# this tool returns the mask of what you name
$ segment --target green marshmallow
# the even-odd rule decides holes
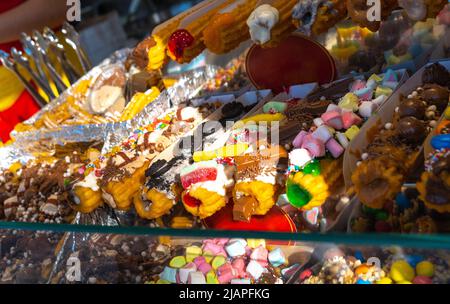
[[[226,263],[226,261],[225,257],[221,256],[218,256],[214,257],[211,263],[212,268],[216,270],[221,266]]]
[[[172,259],[169,264],[170,267],[175,268],[181,268],[186,265],[186,260],[184,256],[177,256],[173,258]]]
[[[187,262],[191,262],[197,257],[201,255],[202,255],[202,250],[200,247],[196,246],[190,246],[186,248],[186,260]]]
[[[287,103],[283,102],[272,101],[267,103],[263,106],[263,112],[266,113],[283,113],[286,111],[287,107]]]
[[[382,95],[389,96],[393,93],[393,90],[391,88],[382,86],[378,86],[375,92],[375,96],[376,98]]]
[[[219,284],[219,282],[216,275],[214,271],[210,270],[212,271],[209,271],[206,275],[206,280],[207,284]]]

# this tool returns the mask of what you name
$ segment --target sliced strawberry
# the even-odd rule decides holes
[[[194,43],[194,38],[188,31],[183,29],[180,29],[176,31],[170,36],[168,43],[168,48],[169,50],[177,59],[182,57],[184,52],[184,49],[190,46]]]
[[[196,207],[201,205],[201,201],[189,195],[189,193],[186,193],[183,197],[182,199],[184,204],[185,204],[190,207]]]
[[[196,170],[185,175],[181,176],[181,180],[183,188],[186,189],[191,185],[194,184],[207,181],[212,181],[216,180],[217,176],[217,169],[215,168],[200,168]]]

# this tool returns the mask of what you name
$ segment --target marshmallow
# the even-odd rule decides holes
[[[398,83],[398,79],[397,75],[393,70],[389,69],[385,74],[383,78],[382,85],[389,88],[394,89],[397,87]]]
[[[251,280],[249,279],[234,279],[229,283],[234,284],[242,284],[246,285],[251,284]]]
[[[166,266],[163,271],[160,275],[160,279],[163,280],[173,283],[176,283],[177,281],[177,269],[176,269]]]
[[[309,152],[312,157],[321,157],[325,155],[325,146],[323,142],[315,138],[311,135],[309,135],[305,137],[304,142],[301,148],[305,149]]]
[[[304,166],[312,160],[312,158],[308,150],[304,149],[295,149],[289,153],[289,158],[290,164],[298,167],[302,167]]]
[[[210,257],[210,255],[212,259],[213,256],[220,255],[226,256],[226,253],[222,245],[220,245],[210,242],[206,243],[202,247],[204,254],[205,257]]]
[[[332,154],[333,157],[337,159],[338,158],[344,153],[344,148],[333,138],[326,143],[326,147],[328,151]]]
[[[358,110],[359,100],[358,96],[357,96],[353,93],[347,93],[341,100],[338,105],[339,105],[340,108],[345,110],[356,111]]]
[[[316,127],[319,127],[324,124],[323,120],[320,118],[317,118],[313,119],[313,122]]]
[[[206,282],[204,274],[201,272],[191,272],[189,275],[188,283],[191,284],[206,284]]]
[[[217,278],[216,273],[213,271],[211,271],[206,274],[206,283],[209,284],[219,284],[219,282]]]
[[[261,266],[266,267],[268,263],[267,264],[268,255],[268,251],[265,247],[261,246],[255,248],[251,254],[250,257],[252,260],[258,262]]]
[[[245,250],[245,246],[239,241],[234,241],[228,243],[225,248],[226,251],[230,257],[235,257],[243,255],[245,255],[246,251]]]
[[[212,270],[212,268],[210,264],[206,262],[201,264],[200,264],[197,269],[205,275],[210,271]]]
[[[352,112],[343,112],[342,117],[344,129],[347,129],[354,125],[359,125],[362,123],[362,119],[359,116]]]
[[[221,284],[225,284],[230,282],[230,281],[236,277],[235,272],[235,271],[231,265],[232,264],[227,263],[218,268],[217,273],[218,277],[217,275],[218,280]]]
[[[271,264],[275,267],[278,267],[286,263],[286,258],[283,252],[280,248],[277,248],[273,250],[268,254],[268,259]]]
[[[382,95],[389,96],[393,93],[393,90],[391,88],[382,86],[378,86],[375,92],[375,96],[376,98]]]
[[[325,124],[334,128],[335,129],[339,130],[343,128],[343,124],[342,120],[341,113],[337,111],[330,111],[321,115],[321,119],[323,120]]]
[[[377,74],[373,74],[369,77],[368,82],[371,81],[375,81],[376,83],[380,83],[383,79],[382,77]]]
[[[328,105],[326,112],[330,112],[335,111],[340,112],[341,110],[341,108],[337,105],[332,103]]]
[[[312,135],[313,137],[320,140],[324,143],[326,143],[329,139],[333,137],[333,135],[331,131],[329,130],[327,126],[323,125],[319,127],[312,133]]]
[[[350,141],[359,133],[360,129],[356,126],[352,126],[352,127],[348,129],[345,133],[346,136]]]
[[[186,265],[186,260],[184,256],[177,256],[173,258],[172,259],[169,264],[170,267],[175,268],[180,268]]]
[[[192,262],[196,257],[202,255],[202,250],[200,247],[196,246],[190,246],[186,248],[186,254],[185,252],[186,257],[186,261],[188,262]]]
[[[245,239],[241,238],[233,238],[235,239],[231,239],[230,238],[229,243],[232,242],[237,241],[241,243],[243,247],[247,246],[247,241]]]
[[[213,242],[219,245],[223,246],[227,244],[230,240],[227,238],[217,238],[213,239]]]
[[[345,149],[348,147],[349,143],[349,142],[345,134],[340,132],[337,132],[336,135],[336,137],[341,146]]]
[[[219,267],[226,263],[226,258],[222,256],[217,256],[213,258],[211,264],[213,269],[217,270]]]
[[[295,138],[293,141],[293,147],[298,148],[300,148],[302,146],[304,138],[304,137],[309,134],[305,131],[301,131]]]
[[[186,265],[183,268],[179,269],[179,281],[184,284],[186,284],[188,280],[190,272],[196,272],[197,270],[197,268],[195,264],[194,263],[190,263]]]
[[[366,118],[370,118],[374,113],[377,109],[378,107],[375,103],[368,101],[366,101],[362,103],[359,108],[359,113],[362,117]]]
[[[371,88],[373,91],[377,86],[377,82],[373,79],[369,79],[367,82],[366,87]]]
[[[265,240],[263,239],[247,239],[247,243],[249,247],[253,249],[258,247],[259,246],[266,246]]]
[[[366,87],[354,92],[355,95],[359,97],[359,99],[364,101],[371,100],[373,96],[374,90],[375,89],[368,87]]]
[[[245,262],[243,258],[237,258],[239,259],[235,259],[232,263],[232,266],[235,272],[236,275],[240,277],[244,277],[246,275],[245,268]]]
[[[387,96],[385,95],[381,95],[372,100],[372,102],[378,106],[379,107],[387,100]]]
[[[264,272],[265,270],[266,269],[257,262],[253,260],[251,260],[247,266],[246,271],[256,280],[258,280]]]
[[[194,262],[197,267],[198,267],[202,264],[207,263],[207,262],[204,256],[200,256],[196,258],[195,258],[193,262]]]
[[[366,81],[360,79],[356,79],[351,85],[350,91],[353,92],[360,90],[366,87]]]

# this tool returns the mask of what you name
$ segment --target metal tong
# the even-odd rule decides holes
[[[56,97],[52,90],[51,89],[49,84],[45,82],[46,77],[43,79],[38,75],[36,73],[31,67],[31,63],[27,57],[23,55],[23,53],[15,48],[11,48],[11,55],[15,62],[15,63],[19,65],[29,73],[32,79],[45,93],[51,99],[55,98]]]
[[[44,38],[40,32],[34,30],[33,35],[33,39],[35,40],[37,49],[39,53],[41,60],[44,64],[49,73],[50,77],[55,84],[57,89],[60,94],[64,92],[68,87],[64,82],[61,76],[56,70],[47,54],[49,47],[48,42]]]
[[[48,48],[56,57],[68,79],[71,84],[74,84],[81,76],[77,71],[77,70],[73,65],[67,58],[66,53],[64,47],[60,42],[58,38],[54,32],[49,28],[45,27],[43,31],[43,36],[48,43]]]
[[[64,35],[66,43],[72,47],[75,51],[83,69],[83,72],[86,73],[92,69],[92,64],[89,59],[86,52],[82,47],[81,41],[80,40],[80,36],[75,30],[72,25],[68,24],[70,23],[65,22],[61,30],[61,31]]]
[[[17,68],[16,64],[7,53],[0,50],[0,61],[4,67],[11,71],[11,72],[15,74],[25,87],[30,94],[34,98],[41,108],[45,106],[47,103],[44,99],[31,84],[27,81],[23,75],[21,75]]]

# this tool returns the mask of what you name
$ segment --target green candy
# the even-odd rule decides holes
[[[175,268],[181,268],[186,265],[186,260],[184,256],[177,256],[173,258],[172,259],[169,264],[170,267]]]
[[[375,215],[376,220],[385,221],[387,220],[389,216],[387,212],[379,210]]]
[[[316,160],[313,160],[313,161],[307,164],[302,171],[306,174],[310,174],[314,176],[319,176],[321,173],[321,169],[320,162]]]
[[[312,197],[310,193],[309,192],[298,185],[290,181],[288,181],[287,188],[287,195],[288,199],[291,204],[292,205],[297,208],[300,208],[306,205],[311,201]]]
[[[283,102],[282,102],[273,101],[269,102],[263,106],[263,112],[266,113],[283,113],[286,111],[287,107],[287,103]]]

